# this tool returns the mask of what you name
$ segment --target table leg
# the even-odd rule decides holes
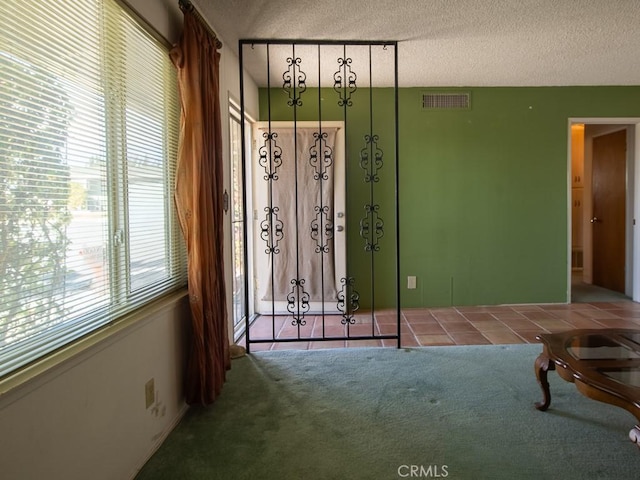
[[[555,370],[555,363],[543,351],[537,358],[535,362],[535,372],[537,380],[543,392],[543,402],[536,402],[535,407],[541,411],[546,411],[550,405],[551,399],[549,384],[547,380],[547,374],[548,370]]]

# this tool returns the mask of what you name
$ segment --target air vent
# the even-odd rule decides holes
[[[466,110],[470,109],[470,93],[428,93],[423,95],[423,109],[428,110]]]
[[[583,258],[583,250],[581,249],[573,249],[572,252],[572,268],[575,269],[583,269],[584,265]]]

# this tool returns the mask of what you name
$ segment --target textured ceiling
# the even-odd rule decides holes
[[[237,53],[239,39],[387,40],[398,41],[399,86],[546,86],[569,85],[640,85],[640,0],[288,0],[193,0],[194,4],[227,45]],[[263,68],[255,59],[247,58],[248,69],[259,85],[267,81],[257,73]],[[392,78],[386,77],[380,80],[388,83]]]

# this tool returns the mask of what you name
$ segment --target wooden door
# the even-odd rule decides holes
[[[626,232],[625,228],[626,210],[626,130],[621,130],[610,134],[594,137],[593,142],[593,161],[592,165],[593,181],[593,216],[591,221],[593,238],[593,283],[604,288],[625,293],[625,258]]]

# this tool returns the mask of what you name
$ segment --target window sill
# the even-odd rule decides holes
[[[26,393],[39,385],[38,381],[46,376],[48,381],[51,375],[56,376],[62,373],[115,342],[122,336],[153,321],[156,315],[174,306],[188,297],[188,288],[184,288],[160,298],[157,300],[86,336],[8,375],[0,380],[0,402],[4,400],[7,395],[19,392]]]

